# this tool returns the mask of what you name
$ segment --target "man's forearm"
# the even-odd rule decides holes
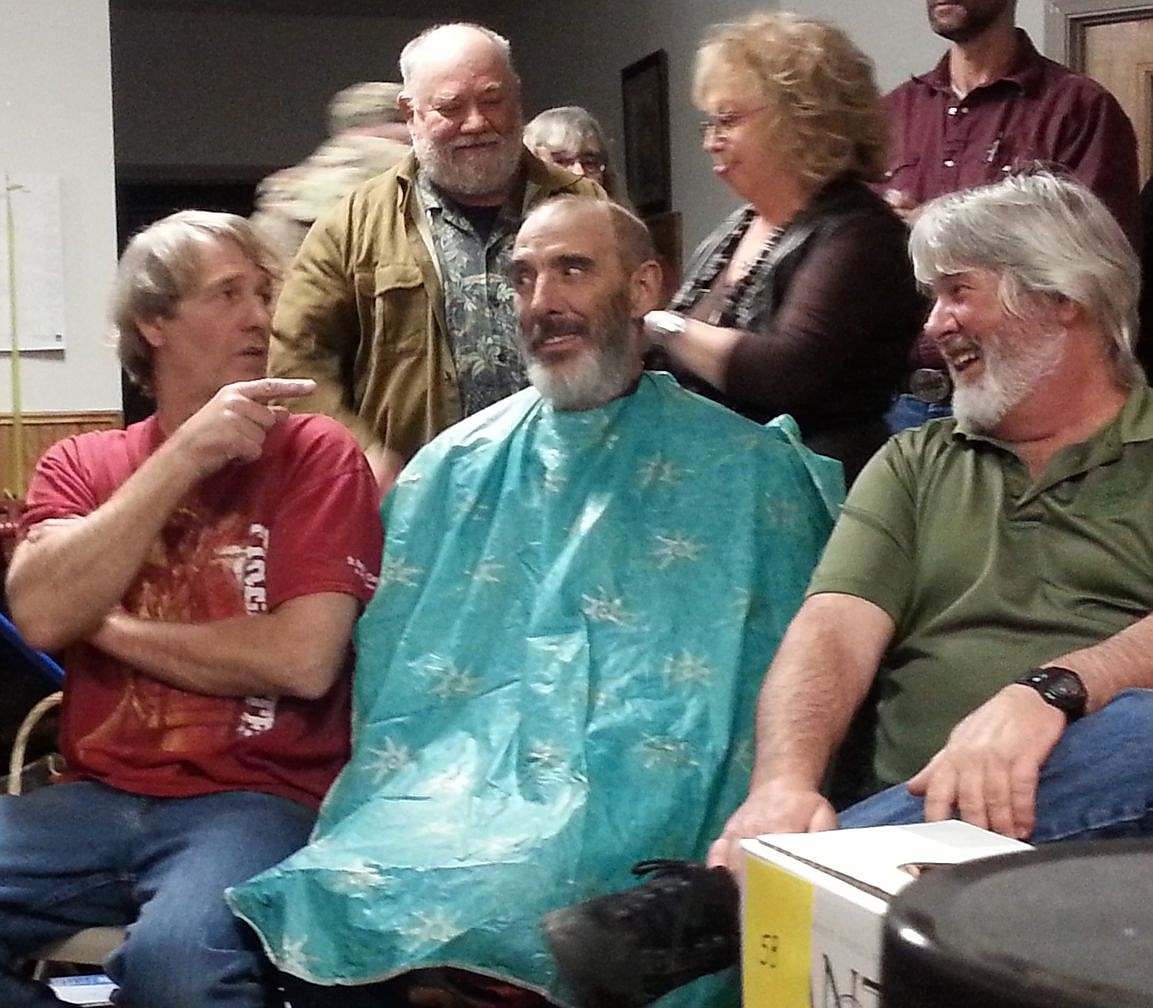
[[[337,593],[322,593],[290,600],[269,614],[247,615],[200,623],[179,623],[149,620],[119,612],[111,613],[89,642],[112,656],[169,685],[192,692],[221,696],[288,695],[312,699],[327,693],[341,671],[359,604],[354,597]]]
[[[57,650],[91,633],[123,596],[173,509],[200,477],[194,465],[166,443],[101,506],[84,517],[47,522],[33,528],[13,558],[7,586],[13,618],[32,645],[43,650]]]
[[[1095,645],[1068,653],[1052,660],[1049,664],[1069,668],[1079,674],[1085,685],[1088,696],[1087,712],[1094,712],[1104,706],[1123,690],[1134,688],[1153,688],[1153,615],[1149,615]]]
[[[888,616],[874,605],[851,596],[828,594],[814,596],[807,600],[789,628],[763,686],[758,704],[756,731],[757,746],[750,791],[755,793],[787,780],[791,786],[818,789],[834,751],[844,737],[852,717],[866,695],[894,628]]]
[[[107,500],[81,518],[47,521],[33,528],[14,556],[7,586],[13,617],[33,646],[52,651],[90,635],[121,598],[174,509],[197,482],[233,462],[248,463],[260,457],[267,434],[285,414],[272,402],[306,394],[314,389],[311,382],[259,379],[225,385],[207,403],[180,424],[172,434]]]
[[[756,755],[748,797],[730,818],[709,851],[708,862],[739,873],[743,862],[739,840],[769,832],[804,832],[834,828],[836,822],[835,811],[819,790],[832,754],[867,691],[894,630],[892,621],[881,608],[854,596],[830,593],[811,596],[791,623],[764,684],[758,704]]]

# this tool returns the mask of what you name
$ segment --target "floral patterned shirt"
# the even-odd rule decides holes
[[[434,187],[423,173],[418,173],[417,180],[421,202],[426,212],[440,265],[445,295],[445,309],[448,338],[458,376],[463,415],[470,415],[526,386],[525,369],[516,345],[517,322],[513,304],[513,291],[507,276],[510,256],[520,221],[517,210],[523,203],[522,184],[499,211],[487,236],[478,231],[459,206]]]

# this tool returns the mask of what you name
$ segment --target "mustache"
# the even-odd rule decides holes
[[[451,142],[450,149],[455,150],[466,149],[481,146],[486,146],[502,142],[504,138],[496,132],[476,136],[472,136],[459,138]]]
[[[589,328],[586,320],[570,315],[559,315],[547,317],[535,323],[527,333],[529,348],[535,348],[548,339],[558,337],[583,336],[588,334]]]

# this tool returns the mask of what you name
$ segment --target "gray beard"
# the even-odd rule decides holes
[[[632,347],[632,322],[626,315],[624,319],[615,319],[606,324],[595,347],[590,347],[575,360],[565,362],[563,367],[549,367],[530,355],[527,365],[527,377],[543,398],[557,410],[563,412],[588,410],[601,406],[623,394],[635,379],[636,357]]]
[[[452,151],[439,148],[425,138],[413,138],[413,146],[420,169],[437,188],[454,197],[470,197],[487,196],[507,190],[511,185],[519,169],[522,145],[518,133],[512,137],[502,138],[500,145],[492,150],[479,165],[465,166],[456,164],[452,159]]]
[[[1064,336],[1054,337],[1043,345],[1030,347],[1025,353],[1015,349],[1012,359],[1000,355],[986,356],[985,373],[978,382],[956,385],[953,396],[953,412],[958,421],[976,432],[990,433],[1004,418],[1007,413],[1035,389],[1037,385],[1058,366],[1064,351]]]

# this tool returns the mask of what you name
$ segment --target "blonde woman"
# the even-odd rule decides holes
[[[885,144],[884,117],[871,63],[838,27],[786,13],[764,13],[714,27],[697,53],[693,99],[703,112],[703,147],[712,157],[714,174],[746,202],[700,246],[689,265],[686,280],[666,311],[650,313],[647,328],[684,382],[760,423],[782,413],[792,414],[810,448],[843,461],[849,483],[888,434],[883,416],[900,378],[908,348],[921,325],[923,310],[906,253],[906,227],[867,185],[883,176]]]

